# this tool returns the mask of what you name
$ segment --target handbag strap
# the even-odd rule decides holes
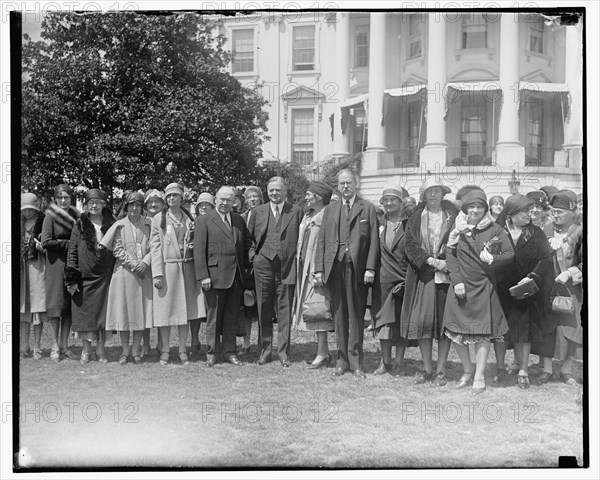
[[[565,288],[570,296],[572,297],[573,295],[566,284],[559,284],[555,282],[552,288],[550,293],[550,297],[552,297],[554,293],[559,293],[558,290],[559,286]]]

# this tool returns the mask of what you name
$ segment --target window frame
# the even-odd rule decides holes
[[[470,156],[473,155],[472,150],[475,148],[481,148],[482,152],[480,155],[486,157],[486,151],[488,147],[488,139],[489,133],[488,120],[488,102],[483,98],[479,99],[475,97],[472,101],[468,101],[463,98],[461,102],[459,138],[460,150],[460,156],[467,161]],[[479,130],[464,130],[465,122],[470,127],[475,118],[479,118],[479,124],[484,128]],[[468,108],[476,108],[478,114],[483,111],[483,116],[475,117],[477,116],[465,117],[465,110]],[[464,136],[478,135],[484,140],[480,143],[472,143],[467,140],[463,140]]]
[[[470,13],[466,14],[463,14],[461,19],[460,40],[460,46],[461,50],[467,50],[488,49],[490,48],[489,27],[489,22],[485,13]],[[469,45],[469,32],[464,30],[467,28],[477,27],[483,25],[485,26],[485,40],[484,45]],[[474,20],[478,18],[482,21],[477,24]]]
[[[290,136],[290,159],[291,163],[295,163],[300,166],[305,166],[313,164],[315,162],[316,148],[315,146],[316,142],[316,130],[315,132],[316,121],[315,116],[316,106],[299,106],[297,107],[291,107]],[[310,144],[305,142],[301,143],[296,142],[296,134],[295,130],[298,112],[306,113],[304,112],[311,112],[306,118],[311,118],[312,128],[312,148],[310,149],[311,155],[311,160],[307,163],[301,163],[296,160],[295,153],[302,153],[304,150],[296,150],[295,145],[308,145]]]
[[[258,55],[258,29],[257,25],[252,25],[248,24],[246,25],[242,25],[228,26],[227,37],[232,55],[232,59],[229,68],[230,73],[236,77],[259,76]],[[252,30],[253,34],[253,43],[252,47],[253,53],[253,71],[234,72],[234,32],[241,30]]]
[[[370,63],[370,54],[369,50],[370,46],[370,23],[360,23],[354,25],[353,48],[353,69],[368,68]],[[366,33],[366,38],[367,40],[366,45],[361,46],[361,48],[366,48],[366,64],[358,64],[359,55],[359,51],[358,38],[359,33]],[[362,32],[359,30],[363,30]]]
[[[407,28],[408,32],[407,38],[408,38],[407,44],[406,59],[410,60],[424,56],[425,38],[425,30],[427,18],[423,13],[414,13],[408,17],[408,24]],[[421,25],[420,31],[416,32],[411,32],[412,21],[416,18],[420,19],[417,23]],[[418,54],[413,54],[411,50],[413,45],[415,44],[415,38],[420,42],[420,49]]]

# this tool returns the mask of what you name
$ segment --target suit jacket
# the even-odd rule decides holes
[[[210,277],[212,281],[212,288],[221,289],[227,289],[231,287],[235,278],[236,270],[240,275],[244,287],[248,265],[248,253],[250,246],[250,241],[245,223],[242,217],[238,214],[231,212],[232,231],[229,230],[216,210],[212,210],[206,214],[198,216],[195,221],[194,250],[194,257],[196,276],[197,281]]]
[[[380,253],[378,223],[376,211],[373,205],[367,201],[357,196],[350,213],[349,251],[358,281],[363,284],[365,270],[378,271]],[[339,236],[339,225],[341,221],[345,221],[345,213],[342,214],[343,200],[331,203],[325,210],[317,246],[315,260],[315,272],[324,272],[324,282],[327,282],[341,242]]]
[[[263,249],[274,248],[278,248],[281,264],[281,275],[282,283],[287,284],[296,284],[296,249],[298,238],[299,227],[303,214],[301,208],[284,201],[281,216],[281,232],[279,245],[270,245],[265,243],[271,206],[269,202],[258,206],[252,211],[248,227],[252,243],[249,256],[251,263],[255,256],[261,253]]]

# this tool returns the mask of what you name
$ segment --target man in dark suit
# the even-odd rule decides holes
[[[332,375],[341,376],[350,368],[356,377],[365,378],[363,367],[363,340],[364,320],[369,285],[373,283],[380,255],[377,216],[374,206],[356,195],[356,178],[350,170],[343,170],[338,173],[338,189],[343,197],[339,201],[331,204],[325,209],[315,254],[315,285],[320,286],[326,283],[330,292],[338,349],[337,365]]]
[[[235,193],[231,187],[221,187],[216,196],[216,208],[204,215],[199,215],[195,222],[194,253],[196,279],[201,282],[205,295],[207,314],[206,334],[209,349],[207,355],[207,366],[212,367],[223,351],[226,360],[235,365],[243,364],[235,355],[236,347],[236,327],[244,290],[246,273],[248,268],[248,256],[250,241],[244,219],[232,211]]]
[[[273,316],[277,316],[278,328],[278,353],[281,364],[289,368],[291,311],[296,279],[296,248],[302,212],[300,208],[285,201],[287,191],[284,181],[281,177],[274,177],[269,180],[267,191],[270,201],[255,208],[250,217],[248,228],[252,242],[249,259],[253,263],[259,320],[259,339],[261,346],[261,354],[257,363],[262,365],[272,361]]]

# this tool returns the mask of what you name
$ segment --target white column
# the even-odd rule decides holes
[[[499,66],[500,70],[499,76],[503,97],[503,102],[499,122],[498,140],[496,144],[496,162],[502,167],[512,168],[515,163],[524,167],[524,149],[519,141],[519,65],[520,54],[519,47],[519,15],[512,13],[504,13],[501,17],[500,48]]]
[[[421,171],[439,172],[446,162],[446,149],[447,145],[446,138],[445,103],[442,92],[446,83],[446,60],[447,54],[446,21],[445,17],[436,13],[429,13],[428,18],[428,24],[427,77],[427,123],[426,142],[420,154],[420,167]]]
[[[582,39],[581,24],[574,26],[566,26],[565,53],[565,83],[568,85],[571,97],[570,116],[565,124],[564,141],[563,148],[569,153],[569,162],[568,166],[575,169],[581,169],[581,151],[583,143],[582,124],[582,80],[583,76],[582,69]]]
[[[333,156],[338,157],[346,157],[350,155],[348,148],[348,131],[342,134],[341,123],[342,116],[340,104],[350,97],[350,31],[349,12],[344,13],[338,12],[336,16],[337,23],[336,24],[336,63],[339,105],[335,110],[334,121],[334,149]]]
[[[363,170],[372,171],[379,169],[379,158],[381,153],[386,151],[384,127],[381,125],[386,73],[385,65],[386,59],[386,29],[387,13],[370,13],[369,74],[368,111],[368,133],[367,148],[363,161]]]

